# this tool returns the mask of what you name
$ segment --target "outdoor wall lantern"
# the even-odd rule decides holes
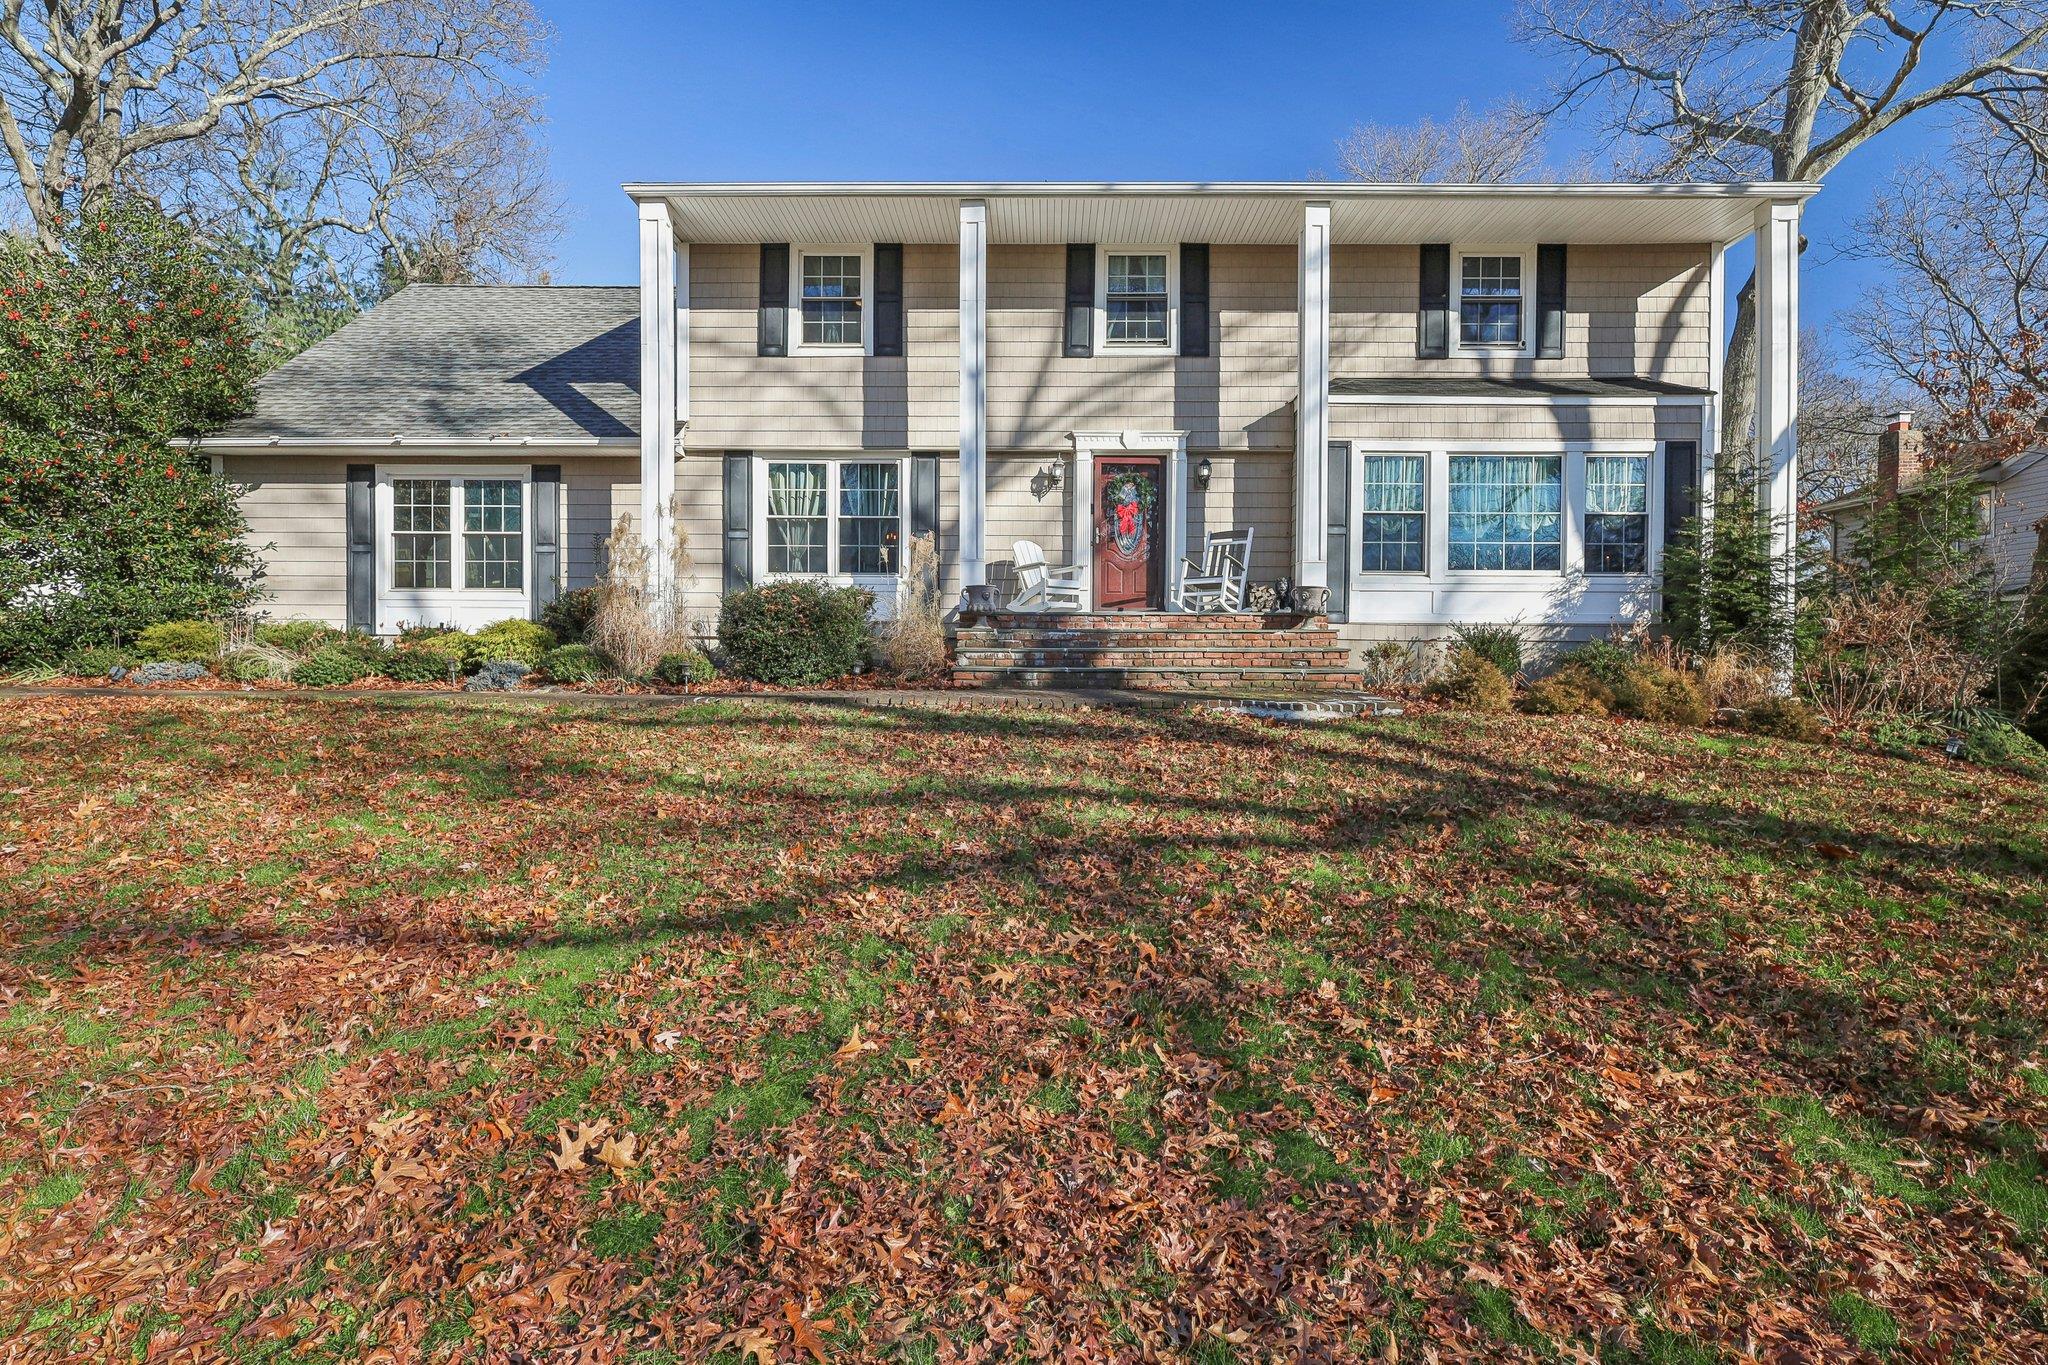
[[[1209,488],[1213,472],[1213,464],[1209,457],[1204,456],[1198,462],[1195,468],[1195,482],[1197,487],[1205,491]]]

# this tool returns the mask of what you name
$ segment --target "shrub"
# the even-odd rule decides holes
[[[267,622],[255,626],[255,638],[259,643],[299,655],[306,655],[329,637],[339,634],[323,623],[302,620]]]
[[[458,673],[468,671],[472,664],[472,639],[464,633],[457,631],[425,635],[403,645],[397,652],[416,656],[432,661],[437,670],[435,677],[447,678],[450,664],[454,665]]]
[[[2048,751],[2006,717],[1988,707],[1973,709],[1962,718],[1958,728],[1962,741],[1960,757],[1972,762],[2006,768],[2029,774],[2038,774],[2048,771]]]
[[[330,645],[319,649],[293,668],[289,678],[295,685],[309,687],[337,687],[354,683],[377,672],[377,664],[344,647]]]
[[[940,594],[940,572],[932,534],[913,536],[906,555],[904,580],[897,596],[894,618],[880,631],[878,657],[885,667],[902,678],[927,678],[945,669],[948,660],[944,635],[944,606]]]
[[[235,489],[185,442],[243,412],[256,370],[245,298],[204,238],[158,211],[139,193],[97,197],[84,213],[72,204],[54,249],[29,232],[0,236],[0,270],[21,306],[9,309],[5,366],[0,368],[0,456],[7,475],[0,493],[0,661],[56,660],[76,646],[115,644],[163,621],[223,618],[252,601],[261,560],[249,540]],[[35,298],[64,301],[62,306],[30,306]]]
[[[1891,716],[1881,720],[1870,730],[1870,740],[1877,747],[1886,752],[1900,755],[1909,754],[1940,741],[1940,737],[1917,717]]]
[[[1415,646],[1408,642],[1396,640],[1379,640],[1361,650],[1363,678],[1369,687],[1386,688],[1412,686],[1421,680],[1422,660]]]
[[[739,675],[762,683],[804,686],[849,674],[861,663],[870,641],[869,613],[872,595],[861,589],[828,587],[802,580],[766,584],[726,596],[718,625],[718,638]]]
[[[459,656],[453,656],[447,651],[414,646],[395,649],[379,662],[379,671],[386,677],[396,681],[412,683],[426,683],[448,681],[450,672],[450,662],[459,662]]]
[[[693,649],[664,655],[656,664],[651,675],[655,681],[672,686],[700,685],[714,681],[716,670],[710,659],[701,652]]]
[[[1503,713],[1512,709],[1513,688],[1507,677],[1492,661],[1469,648],[1459,648],[1452,654],[1446,672],[1429,685],[1429,695],[1469,710],[1490,713]]]
[[[232,652],[222,658],[219,668],[220,676],[234,682],[252,682],[273,679],[283,675],[276,657],[268,650],[251,649]]]
[[[1683,522],[1663,558],[1662,620],[1671,637],[1690,653],[1701,654],[1722,646],[1768,655],[1784,638],[1784,623],[1779,619],[1771,542],[1772,525],[1756,498],[1752,481],[1737,474],[1726,479],[1717,494],[1711,529],[1698,517]]]
[[[606,570],[598,589],[596,607],[584,633],[584,641],[609,659],[625,677],[646,677],[664,655],[693,649],[686,622],[684,589],[693,567],[687,537],[680,523],[686,508],[679,493],[671,502],[672,519],[677,523],[668,569],[666,594],[649,585],[656,562],[654,551],[642,541],[629,516],[621,514],[604,546]]]
[[[1524,642],[1522,630],[1515,623],[1460,625],[1452,628],[1452,637],[1456,647],[1476,654],[1491,664],[1505,679],[1512,679],[1522,671]]]
[[[587,587],[563,592],[541,609],[540,622],[562,641],[568,643],[583,643],[599,605],[600,588]]]
[[[1642,659],[1627,674],[1621,686],[1615,689],[1614,712],[1658,723],[1693,726],[1705,725],[1709,715],[1705,700],[1697,683],[1690,675],[1668,665]]]
[[[221,627],[215,622],[191,620],[166,622],[145,628],[136,638],[135,651],[143,660],[159,662],[206,662],[220,654],[223,637]]]
[[[1793,697],[1768,697],[1741,710],[1740,729],[1777,738],[1809,743],[1822,742],[1827,736],[1827,731],[1817,711],[1805,702]]]
[[[81,646],[68,651],[63,657],[59,670],[66,676],[105,678],[114,668],[131,666],[136,660],[128,652],[113,646]]]
[[[1559,659],[1560,668],[1576,667],[1595,679],[1611,692],[1622,685],[1639,658],[1639,651],[1628,644],[1608,638],[1585,641],[1568,651]]]
[[[471,661],[478,664],[508,661],[519,662],[532,667],[558,643],[552,632],[537,622],[513,618],[486,625],[468,637],[467,654]]]
[[[1570,663],[1532,684],[1522,701],[1522,709],[1532,714],[1561,715],[1606,716],[1612,708],[1616,693],[1590,668],[1580,663]]]
[[[1698,659],[1696,673],[1704,698],[1711,711],[1725,709],[1746,710],[1777,699],[1777,681],[1774,670],[1768,664],[1732,647],[1716,647]]]
[[[603,658],[585,644],[564,644],[549,651],[540,659],[539,670],[558,683],[585,683],[595,681],[603,677],[607,671]]]

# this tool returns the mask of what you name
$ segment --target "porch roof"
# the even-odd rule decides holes
[[[1438,242],[1706,243],[1730,241],[1750,233],[1760,204],[1807,199],[1820,187],[1806,182],[1620,183],[1465,185],[1340,182],[1102,182],[634,182],[623,187],[637,203],[665,202],[678,237],[692,243],[749,243],[762,241],[951,243],[958,239],[960,201],[981,199],[989,205],[989,238],[994,244],[1205,241],[1222,244],[1293,244],[1301,231],[1303,204],[1330,202],[1333,240],[1339,245]]]
[[[1368,376],[1333,378],[1329,389],[1333,397],[1398,400],[1534,398],[1599,399],[1701,398],[1711,395],[1708,389],[1636,376],[1583,378],[1561,377],[1448,377]]]

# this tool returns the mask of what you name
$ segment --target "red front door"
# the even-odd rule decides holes
[[[1100,610],[1132,610],[1159,606],[1159,560],[1163,484],[1161,463],[1157,458],[1127,457],[1108,459],[1098,457],[1095,466],[1093,557],[1095,607]]]

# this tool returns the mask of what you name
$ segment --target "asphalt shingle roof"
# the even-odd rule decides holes
[[[1333,379],[1330,393],[1341,396],[1479,398],[1518,396],[1541,397],[1604,397],[1703,396],[1708,390],[1634,376],[1602,378],[1514,378],[1377,376]]]
[[[536,440],[635,439],[639,408],[639,290],[629,286],[412,286],[407,287],[257,382],[254,411],[216,434],[229,438],[342,439],[401,436],[409,442],[524,437]]]

